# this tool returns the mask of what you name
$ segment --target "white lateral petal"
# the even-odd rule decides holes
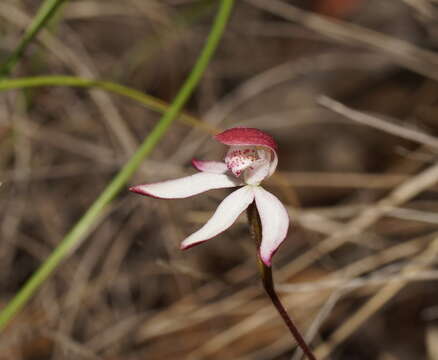
[[[131,187],[130,190],[139,194],[159,198],[163,198],[167,199],[174,198],[185,198],[213,189],[234,187],[240,185],[240,181],[224,174],[215,174],[203,172],[204,173],[198,173],[187,177],[155,183],[139,185]]]
[[[210,239],[224,231],[232,225],[240,214],[254,201],[254,194],[253,187],[249,186],[246,186],[235,191],[225,198],[220,204],[213,215],[205,225],[197,231],[188,237],[182,242],[181,247],[184,250]]]
[[[192,161],[192,165],[198,170],[202,172],[205,172],[219,174],[223,174],[227,172],[228,170],[227,166],[224,162],[212,161],[206,161],[194,159]]]
[[[255,195],[255,200],[262,224],[262,240],[259,252],[262,260],[267,266],[271,266],[271,258],[286,237],[289,225],[289,217],[287,211],[284,206],[276,196],[265,190],[262,187],[258,186],[254,189]]]

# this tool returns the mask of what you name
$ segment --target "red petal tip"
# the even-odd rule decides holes
[[[201,161],[195,158],[194,157],[191,161],[192,166],[196,169],[201,171],[199,167],[200,162]]]
[[[131,186],[133,187],[129,187],[129,191],[145,196],[151,197],[153,198],[160,199],[160,198],[154,195],[143,190],[141,190],[140,186]]]
[[[181,244],[180,246],[180,250],[184,251],[201,244],[205,242],[210,239],[207,239],[193,244],[187,245],[185,246]]]
[[[262,261],[266,266],[271,267],[272,265],[272,258],[274,254],[272,254],[268,257],[270,258],[263,258],[261,254],[260,253],[259,251],[259,256]]]
[[[130,186],[128,190],[135,193],[140,193],[138,187],[136,186]]]

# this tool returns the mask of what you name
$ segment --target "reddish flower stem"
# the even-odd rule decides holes
[[[266,266],[258,256],[258,263],[264,289],[270,298],[274,306],[282,318],[295,340],[309,360],[316,360],[315,356],[306,342],[298,329],[282,304],[275,290],[271,267]],[[256,243],[258,250],[260,246],[262,235],[262,227],[259,215],[254,203],[249,206],[247,213],[250,226],[251,234]]]
[[[298,329],[282,304],[275,290],[273,280],[272,273],[272,269],[268,267],[260,260],[259,261],[261,272],[262,280],[264,288],[266,292],[270,298],[273,304],[282,318],[296,341],[306,356],[311,360],[316,360],[315,356],[309,347]]]

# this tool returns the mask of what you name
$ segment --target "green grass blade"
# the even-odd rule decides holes
[[[0,78],[1,78],[9,74],[15,66],[21,57],[24,51],[31,41],[35,38],[38,33],[47,23],[51,19],[58,9],[66,0],[45,0],[41,6],[38,10],[33,20],[27,29],[21,40],[19,44],[13,52],[7,59],[5,63],[0,67]]]
[[[153,150],[177,116],[199,82],[223,34],[234,4],[234,0],[222,0],[212,28],[204,47],[188,77],[169,108],[129,161],[123,167],[97,199],[46,260],[24,285],[0,313],[0,330],[4,329],[9,322],[29,300],[50,275],[59,265],[75,248],[88,233],[112,199],[123,189],[129,179],[138,168],[147,155]]]
[[[62,86],[86,88],[96,88],[120,95],[135,101],[154,111],[160,112],[164,112],[169,108],[169,104],[159,99],[132,88],[116,83],[106,81],[102,81],[72,76],[64,76],[51,75],[47,76],[41,76],[0,80],[0,92],[8,90],[29,88],[47,86]],[[213,129],[206,124],[204,124],[194,117],[182,112],[179,116],[183,122],[192,126],[201,127],[211,132]]]

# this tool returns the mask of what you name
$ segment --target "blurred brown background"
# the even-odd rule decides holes
[[[280,145],[278,174],[265,185],[288,205],[293,224],[287,239],[273,261],[280,296],[321,359],[370,359],[387,360],[438,359],[438,296],[436,262],[438,227],[437,162],[438,136],[438,73],[437,36],[438,2],[434,0],[342,0],[284,1],[238,0],[222,43],[186,111],[207,124],[208,128],[176,122],[133,180],[132,184],[176,177],[195,172],[190,165],[191,157],[220,160],[226,149],[213,141],[206,128],[222,129],[239,125],[259,128],[272,134]],[[178,250],[179,242],[207,219],[228,190],[214,191],[185,200],[163,201],[138,197],[125,191],[116,199],[95,230],[38,293],[0,339],[0,359],[100,359],[104,360],[179,359],[298,360],[292,339],[260,287],[253,249],[244,217],[228,231],[207,243],[183,253]],[[0,272],[1,304],[5,304],[75,223],[158,120],[160,115],[130,100],[101,91],[58,87],[48,87],[0,93]],[[66,3],[49,26],[27,50],[13,77],[53,74],[73,75],[117,82],[170,102],[187,76],[208,34],[218,1],[170,0],[73,0]],[[0,2],[0,61],[7,58],[41,2],[28,0],[4,0]]]

